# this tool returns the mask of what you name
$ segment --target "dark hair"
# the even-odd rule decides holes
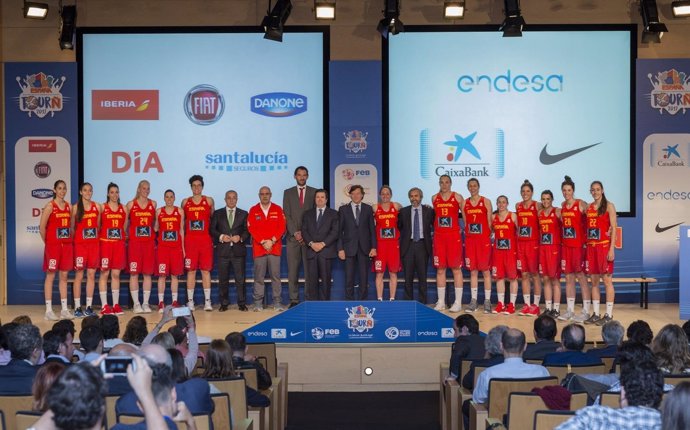
[[[188,379],[188,374],[186,366],[184,357],[180,351],[174,348],[170,348],[167,350],[170,355],[172,362],[171,376],[173,380],[177,383],[183,382]]]
[[[688,321],[686,321],[682,326],[683,331],[685,332],[687,337],[690,339],[690,320]]]
[[[174,325],[174,326],[169,327],[168,332],[172,335],[175,345],[179,345],[183,343],[186,339],[186,334],[182,328],[178,326]]]
[[[653,339],[653,333],[649,325],[646,321],[640,320],[636,320],[629,325],[626,331],[626,335],[628,340],[634,341],[640,343],[644,345],[650,345]]]
[[[357,189],[359,189],[362,194],[365,195],[364,189],[361,185],[357,184],[355,184],[351,186],[349,191],[348,194],[350,194]]]
[[[300,170],[304,170],[307,174],[308,175],[309,173],[307,167],[303,166],[297,166],[294,171],[293,176],[297,175],[298,171]]]
[[[502,334],[501,342],[503,347],[504,353],[522,353],[525,347],[526,341],[525,334],[521,331],[517,329],[509,329]]]
[[[202,374],[202,378],[209,379],[219,379],[231,377],[236,375],[232,361],[232,354],[230,346],[225,340],[215,339],[210,343],[209,348],[206,353],[206,368]]]
[[[479,187],[480,185],[480,183],[478,179],[474,177],[472,177],[468,179],[467,184],[469,187],[470,182],[476,182]]]
[[[315,192],[314,196],[316,197],[316,194],[321,193],[323,193],[328,201],[329,197],[329,194],[327,190],[325,189],[317,189]]]
[[[72,336],[74,336],[76,332],[75,323],[71,320],[64,319],[58,321],[53,324],[52,329],[53,330],[65,330],[72,334]]]
[[[627,341],[622,343],[617,352],[616,357],[621,366],[624,367],[631,363],[645,361],[654,361],[655,357],[650,348],[643,344],[633,341]]]
[[[602,194],[600,204],[597,210],[597,215],[602,216],[600,215],[604,215],[607,211],[608,201],[603,190],[604,189],[603,184],[599,181],[593,181],[590,186],[590,188],[595,185],[599,185],[600,186],[602,190]]]
[[[662,399],[663,393],[664,381],[662,373],[652,360],[644,360],[642,361],[632,361],[626,366],[621,368],[620,381],[621,386],[625,389],[625,396],[629,406],[640,406],[658,409]]]
[[[246,340],[245,336],[241,333],[237,332],[230,332],[225,338],[225,340],[229,345],[233,353],[242,351],[243,355],[246,348]]]
[[[160,405],[170,400],[171,396],[171,390],[175,387],[175,382],[172,376],[172,369],[168,365],[160,363],[149,363],[152,370],[152,380],[151,389],[157,404]]]
[[[12,329],[18,325],[17,323],[11,322],[0,327],[0,348],[4,350],[9,350],[9,333]]]
[[[556,320],[550,316],[542,314],[535,319],[533,326],[534,332],[537,339],[554,341],[557,332],[557,327]]]
[[[59,179],[54,182],[53,190],[56,190],[59,184],[61,183],[65,185],[66,187],[66,182],[63,180]],[[54,201],[57,197],[57,193],[54,193],[53,195],[53,199]]]
[[[663,371],[674,374],[680,374],[690,367],[690,353],[688,345],[688,339],[681,327],[674,324],[668,324],[661,329],[653,340],[651,348],[656,357],[656,364]]]
[[[116,183],[110,182],[107,187],[106,203],[107,202],[109,202],[109,195],[108,195],[111,188],[117,188],[119,192],[119,187]],[[119,196],[117,202],[119,205],[121,202]]]
[[[528,187],[533,193],[534,189],[533,186],[529,180],[527,179],[525,179],[522,184],[520,188],[521,191],[523,189],[521,188]]]
[[[84,215],[85,209],[83,201],[83,197],[80,195],[77,201],[77,205],[76,222],[78,223],[82,221]],[[93,190],[93,185],[88,182],[83,182],[79,188],[80,192],[81,192],[85,186],[91,186]]]
[[[131,318],[126,327],[125,332],[121,339],[125,342],[130,343],[136,345],[141,345],[141,344],[148,334],[147,324],[145,319],[138,315]]]
[[[54,354],[58,354],[59,348],[61,343],[64,343],[65,339],[61,339],[61,336],[57,332],[52,330],[47,330],[43,335],[43,351],[46,356]]]
[[[442,178],[447,178],[452,185],[452,179],[449,174],[444,174],[440,176],[439,177],[439,183]]]
[[[688,409],[688,404],[690,404],[690,382],[684,381],[675,386],[675,387],[666,397],[663,402],[662,411],[662,430],[682,430],[690,428],[690,415]]]
[[[479,323],[473,315],[465,314],[458,316],[455,320],[455,324],[460,331],[463,327],[467,327],[467,328],[471,334],[479,334]]]
[[[82,331],[86,327],[95,325],[97,326],[101,324],[100,321],[99,317],[96,315],[91,315],[83,318],[81,322],[81,327]],[[104,333],[104,337],[105,339],[105,335]]]
[[[47,395],[47,406],[53,413],[53,420],[58,429],[90,429],[102,421],[105,410],[105,396],[107,392],[107,387],[101,371],[89,363],[78,363],[65,369],[50,388]]]
[[[79,337],[81,346],[87,353],[90,352],[96,351],[99,345],[103,340],[103,334],[101,328],[98,326],[88,326],[80,332]]]
[[[585,332],[584,327],[578,324],[569,324],[563,329],[561,334],[562,342],[563,347],[568,350],[575,351],[583,351],[585,344]]]
[[[19,324],[27,324],[29,325],[33,324],[31,318],[27,315],[20,315],[16,317],[11,321]]]
[[[553,202],[554,196],[551,190],[547,189],[545,190],[541,192],[541,196],[545,195],[545,194],[550,196]]]
[[[48,362],[41,366],[36,373],[32,386],[32,396],[33,394],[32,410],[35,411],[45,412],[48,408],[46,401],[47,393],[49,389],[66,367],[64,364],[56,362]]]
[[[384,184],[380,187],[379,191],[379,195],[384,189],[388,189],[392,196],[393,192],[392,189],[389,185],[385,184]]]
[[[31,324],[19,324],[8,332],[8,345],[11,352],[11,358],[21,360],[26,360],[30,359],[34,351],[42,348],[42,340],[39,329],[35,326]]]
[[[575,184],[570,177],[570,176],[565,175],[567,176],[564,176],[564,180],[561,185],[561,188],[565,187],[566,185],[570,185],[572,188],[574,192],[575,190]]]
[[[117,316],[113,315],[102,315],[99,321],[99,324],[102,331],[103,339],[105,340],[118,338],[120,333],[119,322]]]
[[[171,189],[166,189],[164,192],[164,196],[169,192],[173,194],[173,196],[175,196],[175,192]]]
[[[200,181],[203,188],[204,184],[204,181],[202,176],[200,175],[194,175],[189,178],[189,182],[190,186],[196,181]]]

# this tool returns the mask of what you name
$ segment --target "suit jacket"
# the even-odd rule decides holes
[[[401,256],[404,256],[407,252],[412,241],[411,237],[413,233],[412,205],[402,208],[398,216],[398,227],[400,231],[400,248]],[[435,213],[432,207],[421,205],[421,212],[422,220],[421,225],[425,247],[427,251],[427,255],[432,255],[432,235]]]
[[[360,205],[360,220],[359,225],[356,224],[353,211],[350,203],[344,205],[339,208],[339,227],[340,233],[338,243],[338,250],[344,250],[347,257],[352,257],[357,255],[358,250],[368,255],[371,249],[377,247],[373,210],[371,206],[362,202]]]
[[[542,340],[532,344],[528,344],[523,354],[523,360],[543,360],[547,354],[555,352],[561,346],[559,342],[552,340]]]
[[[555,352],[546,355],[543,362],[543,366],[552,365],[565,365],[569,364],[574,365],[594,365],[603,364],[600,358],[589,355],[581,351],[563,351],[561,352]]]
[[[472,334],[465,336],[458,336],[452,346],[449,370],[454,374],[460,376],[461,360],[474,360],[483,359],[485,355],[485,346],[484,337],[478,334]]]
[[[0,367],[0,395],[7,394],[30,395],[32,392],[32,387],[33,381],[39,366],[35,366],[23,360],[11,359],[8,364]]]
[[[327,258],[335,258],[337,255],[337,247],[339,235],[339,216],[337,212],[329,207],[326,207],[323,213],[320,226],[317,227],[316,219],[317,215],[317,209],[313,208],[304,212],[302,222],[301,221],[303,239],[307,244],[311,242],[324,242],[326,246],[318,253],[314,251],[311,247],[307,247],[307,258],[312,259],[320,254]]]
[[[226,206],[215,211],[212,216],[210,227],[210,233],[218,255],[223,256],[246,256],[247,253],[245,244],[249,238],[249,233],[247,229],[247,212],[236,207],[232,227],[228,223]],[[230,242],[228,243],[221,243],[219,240],[221,234],[233,236],[240,235],[240,242],[234,244]]]
[[[306,185],[304,199],[304,205],[300,207],[298,186],[294,186],[285,190],[283,197],[283,210],[286,216],[288,240],[294,241],[294,232],[302,230],[302,219],[304,212],[314,207],[314,201],[316,189]]]
[[[618,350],[618,345],[607,345],[607,346],[600,348],[591,349],[586,352],[586,354],[595,357],[601,358],[605,358],[616,357]]]
[[[214,405],[210,395],[210,387],[206,380],[199,378],[192,378],[175,385],[177,396],[177,401],[184,401],[187,407],[192,414],[199,414],[212,413],[214,409]],[[142,413],[137,406],[137,396],[132,390],[130,392],[121,396],[116,403],[116,412],[119,414],[127,414],[138,415]]]

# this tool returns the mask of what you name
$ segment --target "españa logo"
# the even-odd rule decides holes
[[[27,75],[23,78],[17,75],[16,80],[21,89],[18,99],[20,110],[27,113],[30,118],[33,114],[39,118],[43,118],[49,114],[52,118],[55,113],[61,111],[63,107],[63,97],[60,91],[67,77],[62,76],[59,79],[41,72],[31,75]]]
[[[257,114],[270,117],[287,117],[297,115],[307,111],[307,97],[299,94],[283,92],[276,92],[274,93],[267,93],[256,95],[251,98],[251,111]]]
[[[674,115],[681,110],[684,115],[686,110],[690,108],[690,77],[684,72],[677,71],[676,69],[672,69],[665,71],[656,73],[656,75],[648,74],[647,76],[653,88],[651,94],[651,107],[659,110],[660,113],[667,112],[672,115]]]
[[[92,90],[92,120],[159,120],[159,90]]]

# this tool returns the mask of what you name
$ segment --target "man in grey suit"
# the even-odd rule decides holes
[[[370,258],[375,257],[377,244],[372,206],[362,202],[364,195],[364,188],[360,185],[352,185],[350,191],[351,203],[339,207],[339,224],[338,257],[345,262],[346,275],[345,286],[346,300],[354,300],[354,288],[355,270],[359,274],[360,300],[366,300],[368,296],[368,281],[370,269]]]
[[[283,196],[283,209],[287,223],[286,255],[288,266],[288,280],[290,309],[299,303],[299,271],[301,263],[304,271],[306,285],[308,281],[307,264],[307,253],[306,244],[302,232],[302,218],[305,211],[314,207],[314,197],[316,189],[306,185],[308,177],[308,168],[299,165],[294,172],[294,177],[296,181],[296,186],[286,189]]]
[[[331,284],[331,269],[332,261],[337,255],[337,245],[339,234],[339,221],[337,211],[327,206],[328,198],[327,190],[319,189],[315,195],[315,207],[306,211],[303,216],[302,223],[302,235],[307,247],[307,269],[308,273],[305,294],[306,300],[330,300]]]
[[[405,300],[413,300],[414,296],[413,284],[415,273],[417,274],[419,294],[418,301],[423,304],[427,304],[427,269],[429,256],[432,255],[432,235],[435,212],[431,207],[421,205],[423,194],[422,190],[415,187],[407,193],[412,205],[402,208],[397,220],[400,231],[400,249],[405,275]]]
[[[219,289],[221,305],[219,309],[220,312],[227,311],[229,303],[228,291],[230,271],[231,267],[234,275],[238,298],[238,307],[240,311],[247,311],[246,300],[245,278],[246,248],[245,243],[249,237],[247,226],[247,212],[236,207],[238,199],[237,191],[230,190],[225,193],[225,207],[217,210],[212,215],[210,227],[210,232],[216,249],[217,267],[219,279]]]

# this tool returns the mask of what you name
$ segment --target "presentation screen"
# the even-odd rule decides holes
[[[324,181],[325,120],[326,68],[328,57],[328,29],[318,27],[285,33],[282,43],[266,40],[258,28],[228,29],[205,33],[192,30],[138,32],[132,29],[102,30],[81,29],[79,60],[81,81],[82,179],[93,184],[95,201],[105,201],[108,182],[118,183],[123,202],[134,198],[139,180],[148,180],[151,185],[150,197],[162,205],[164,191],[171,188],[176,194],[176,205],[192,194],[188,180],[194,174],[202,175],[205,183],[203,193],[216,199],[216,208],[223,207],[224,192],[232,188],[239,193],[239,207],[246,208],[257,203],[259,188],[264,185],[272,187],[274,203],[282,204],[282,190],[295,184],[292,171],[301,164],[309,168],[309,185],[321,187]]]
[[[619,213],[629,215],[634,211],[632,107],[635,37],[633,28],[626,26],[568,29],[562,26],[557,30],[545,26],[536,31],[524,31],[522,37],[505,38],[496,30],[445,31],[406,27],[406,32],[387,38],[387,90],[383,101],[387,106],[388,154],[387,169],[389,181],[400,201],[406,201],[407,190],[416,186],[424,190],[425,202],[438,190],[439,175],[450,174],[455,192],[468,196],[466,181],[473,176],[481,182],[480,193],[494,202],[499,195],[507,195],[511,207],[520,200],[520,186],[526,178],[534,185],[534,199],[539,200],[541,191],[550,189],[558,205],[563,199],[560,188],[566,174],[576,183],[575,197],[592,201],[589,191],[591,181],[602,181],[607,199],[614,202]]]

